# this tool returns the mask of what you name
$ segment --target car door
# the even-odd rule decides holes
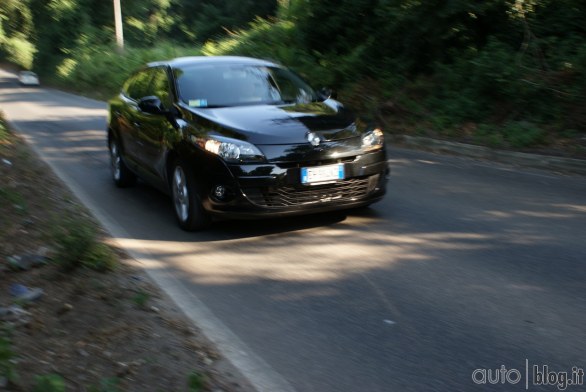
[[[164,176],[165,158],[167,149],[172,142],[176,132],[172,122],[170,114],[151,114],[141,111],[138,119],[139,125],[137,128],[137,145],[141,152],[137,156],[138,164],[147,172],[146,175],[154,177],[154,180],[161,180]],[[156,67],[152,69],[152,76],[146,96],[153,97],[157,97],[161,102],[163,109],[168,111],[173,109],[173,97],[171,93],[168,71],[166,67]]]
[[[120,106],[120,112],[116,113],[118,120],[124,155],[128,163],[136,170],[140,164],[142,151],[139,132],[144,116],[138,105],[140,98],[148,95],[150,84],[153,74],[153,70],[149,68],[137,72],[127,81],[123,87],[121,96],[124,104]]]

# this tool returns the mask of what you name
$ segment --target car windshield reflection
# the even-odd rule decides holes
[[[176,70],[177,86],[181,100],[192,108],[207,108],[262,104],[274,104],[307,103],[316,101],[318,97],[312,88],[294,73],[285,69],[275,67],[240,65],[216,64],[212,65],[196,65]]]

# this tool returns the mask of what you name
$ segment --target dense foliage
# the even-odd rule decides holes
[[[583,0],[238,0],[212,1],[174,0],[121,0],[127,49],[120,54],[113,45],[113,6],[111,0],[1,0],[0,5],[0,56],[25,68],[35,68],[39,73],[74,84],[83,89],[100,89],[111,94],[129,70],[151,59],[189,54],[242,54],[274,59],[290,65],[320,87],[324,85],[335,87],[356,106],[377,116],[392,130],[427,133],[431,130],[442,135],[469,139],[498,146],[524,147],[583,135],[586,128],[586,5]]]

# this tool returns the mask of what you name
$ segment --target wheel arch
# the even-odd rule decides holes
[[[173,169],[173,165],[176,160],[179,159],[179,155],[175,149],[172,149],[167,152],[167,155],[165,161],[165,173],[166,177],[165,180],[167,187],[170,188],[171,186],[172,173]]]
[[[124,149],[124,145],[123,147],[122,141],[119,134],[110,126],[108,126],[107,131],[107,142],[109,146],[110,144],[110,143],[113,139],[117,141],[119,146],[123,151]]]

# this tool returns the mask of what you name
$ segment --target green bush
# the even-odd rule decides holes
[[[100,384],[97,386],[93,386],[89,388],[89,392],[120,392],[121,390],[119,386],[120,382],[119,378],[113,377],[111,378],[105,378],[101,380],[100,379]]]
[[[0,200],[10,205],[20,214],[24,215],[28,211],[28,207],[25,199],[19,191],[13,188],[9,188],[8,185],[1,184],[0,187]]]
[[[151,297],[151,295],[147,292],[142,290],[138,292],[132,297],[132,300],[137,307],[141,309],[145,309],[147,304]]]
[[[537,145],[545,144],[547,135],[545,131],[532,123],[524,121],[520,121],[518,122],[511,122],[507,123],[503,130],[503,134],[505,139],[511,147],[519,148],[536,146]]]
[[[4,119],[4,116],[1,110],[0,112],[0,143],[7,140],[9,137],[10,133],[7,125]]]
[[[497,148],[503,147],[522,148],[530,147],[545,144],[547,140],[547,132],[535,124],[524,121],[510,121],[503,126],[499,126],[492,124],[481,124],[476,131],[474,135],[475,142]]]
[[[75,218],[73,219],[68,219],[61,223],[56,231],[53,235],[53,239],[57,246],[57,252],[55,256],[55,261],[63,271],[71,271],[80,267],[84,267],[98,271],[108,271],[114,269],[116,265],[117,259],[112,250],[104,244],[98,241],[96,228],[90,223],[82,218]]]
[[[299,73],[313,85],[318,87],[331,86],[334,81],[334,74],[329,72],[330,60],[316,53],[312,55],[303,48],[296,25],[290,21],[279,21],[273,22],[258,18],[245,30],[240,30],[232,33],[227,37],[217,41],[208,41],[203,48],[202,53],[206,55],[236,55],[262,58],[284,64]]]
[[[94,96],[105,99],[109,98],[118,92],[124,80],[126,80],[132,72],[149,62],[169,59],[177,57],[200,54],[200,50],[196,48],[179,47],[171,44],[161,44],[151,48],[136,48],[128,47],[121,52],[112,46],[89,46],[72,52],[70,56],[61,59],[54,72],[45,72],[45,76],[55,83],[69,88],[73,86],[76,90],[84,92],[91,92]]]
[[[14,352],[11,346],[11,342],[9,338],[5,336],[3,331],[0,331],[0,379],[4,378],[10,382],[14,382],[17,378],[15,367],[13,363],[14,356]]]
[[[52,374],[48,374],[50,375],[35,376],[35,385],[32,392],[65,392],[66,390],[65,383],[62,377],[58,375]]]
[[[188,379],[188,388],[189,392],[198,392],[203,391],[206,385],[206,376],[200,372],[194,371],[189,374]]]
[[[477,129],[473,136],[474,142],[482,145],[486,145],[493,148],[501,148],[505,146],[505,140],[500,128],[492,124],[480,124]]]
[[[96,271],[103,272],[114,270],[116,268],[118,259],[115,254],[110,247],[103,243],[99,242],[94,242],[87,251],[83,260],[82,263],[83,266]]]
[[[17,65],[25,69],[32,69],[34,58],[36,51],[35,46],[30,42],[25,39],[18,37],[14,37],[10,38],[7,38],[0,42],[0,55],[8,61]]]

